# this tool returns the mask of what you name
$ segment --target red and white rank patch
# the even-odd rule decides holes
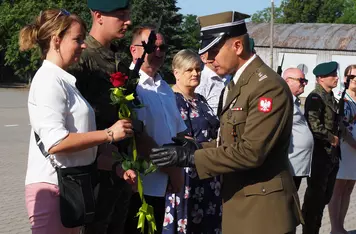
[[[272,109],[272,100],[271,98],[261,97],[259,100],[258,109],[260,112],[269,113]]]

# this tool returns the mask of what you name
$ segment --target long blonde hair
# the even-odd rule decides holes
[[[44,59],[49,50],[51,38],[53,36],[57,36],[60,38],[62,38],[70,27],[73,22],[78,22],[81,26],[83,35],[87,34],[86,33],[86,25],[84,21],[78,16],[74,14],[71,14],[65,10],[54,9],[50,9],[42,12],[35,18],[34,22],[22,28],[19,35],[19,45],[21,51],[25,51],[33,48],[38,45],[41,51],[41,55],[42,59]]]

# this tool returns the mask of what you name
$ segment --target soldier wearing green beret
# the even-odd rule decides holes
[[[113,40],[123,38],[131,23],[130,18],[129,0],[88,0],[88,6],[90,10],[92,18],[92,27],[85,41],[87,48],[83,51],[79,63],[70,68],[70,72],[77,78],[76,86],[82,94],[95,110],[97,129],[101,130],[105,129],[113,123],[118,120],[118,111],[116,106],[110,104],[111,102],[109,89],[113,87],[110,81],[110,75],[119,71],[128,74],[128,67],[124,66],[120,61],[120,52],[112,42]],[[131,192],[131,187],[123,180],[117,176],[117,172],[121,167],[118,163],[114,162],[110,151],[124,148],[122,141],[120,144],[104,146],[99,146],[98,153],[104,153],[102,149],[108,154],[108,162],[100,162],[104,157],[98,157],[98,163],[105,163],[110,171],[100,171],[100,189],[98,199],[96,214],[96,222],[86,227],[85,234],[123,233],[124,224],[126,219]]]
[[[174,166],[186,166],[195,167],[199,178],[203,179],[221,175],[223,180],[222,189],[223,205],[222,234],[279,234],[294,233],[301,219],[298,197],[289,168],[288,151],[291,134],[293,117],[293,100],[292,95],[286,82],[261,60],[257,55],[252,53],[244,19],[250,16],[236,12],[226,12],[213,15],[199,17],[202,38],[200,53],[208,52],[209,59],[215,68],[217,74],[223,76],[231,73],[233,77],[228,87],[222,94],[223,102],[219,111],[220,117],[220,133],[218,139],[204,144],[200,146],[190,139],[174,139],[176,143],[153,149],[150,157],[153,163],[161,167]]]
[[[319,233],[324,208],[329,202],[331,198],[339,166],[339,139],[337,131],[337,118],[338,106],[333,94],[332,89],[337,86],[338,78],[337,72],[338,66],[338,62],[333,62],[323,63],[316,66],[313,71],[317,81],[316,88],[308,96],[305,103],[305,116],[314,138],[314,147],[312,159],[311,177],[307,179],[308,186],[305,195],[303,207],[303,213],[305,221],[303,228],[303,234],[312,234]]]

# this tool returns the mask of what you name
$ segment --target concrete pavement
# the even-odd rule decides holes
[[[26,170],[28,147],[28,143],[30,131],[27,108],[27,99],[28,91],[24,89],[0,89],[0,180],[0,234],[26,234],[31,233],[26,211],[24,197],[24,183]],[[345,222],[345,226],[349,233],[356,234],[356,189],[352,195],[350,207]],[[327,208],[325,209],[323,223],[320,234],[326,234],[330,233],[330,225]],[[303,181],[299,193],[301,201],[302,202],[306,186],[305,181]],[[301,234],[300,228],[299,226],[296,233]]]

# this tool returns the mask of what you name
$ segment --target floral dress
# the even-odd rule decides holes
[[[166,198],[166,207],[165,216],[162,233],[167,234],[183,233],[196,234],[214,234],[221,233],[222,201],[220,194],[221,182],[219,177],[215,177],[203,180],[200,180],[197,174],[196,169],[188,167],[184,169],[184,190],[177,194],[167,193]],[[206,142],[210,141],[216,137],[219,126],[219,121],[203,96],[197,94],[196,98],[192,100],[185,99],[181,93],[175,93],[176,97],[177,105],[182,117],[186,124],[187,128],[185,133],[187,136],[194,137],[197,142]]]

